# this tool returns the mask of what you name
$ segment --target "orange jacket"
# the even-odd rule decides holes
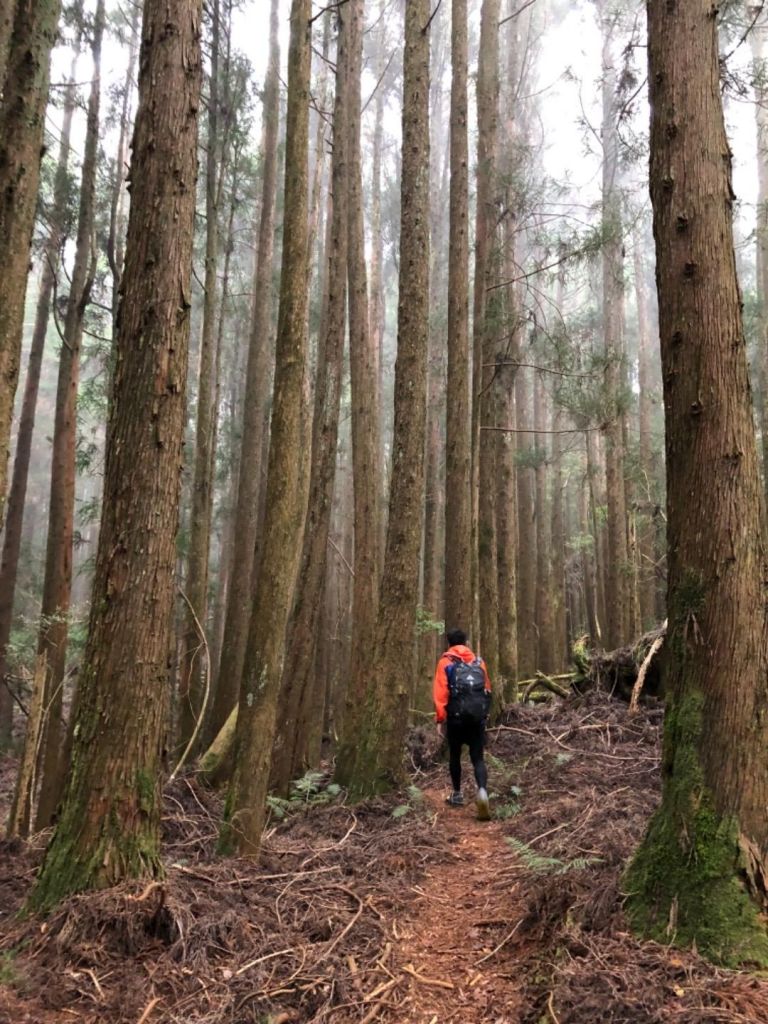
[[[446,721],[449,696],[448,679],[446,670],[457,658],[466,663],[470,663],[475,660],[476,656],[470,648],[464,645],[456,645],[448,649],[438,661],[433,684],[433,697],[436,715],[436,719],[438,723]],[[485,662],[480,658],[485,676],[485,684],[486,692],[491,693],[491,686]]]

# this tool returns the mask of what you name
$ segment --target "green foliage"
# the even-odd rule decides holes
[[[526,844],[513,837],[507,837],[507,841],[526,868],[538,874],[549,874],[561,876],[573,871],[583,870],[589,867],[602,862],[602,858],[592,857],[577,857],[567,861],[563,861],[557,858],[549,857],[539,854]]]
[[[416,620],[415,631],[417,636],[422,636],[431,633],[443,634],[445,630],[445,622],[434,618],[433,613],[419,605],[416,614]]]
[[[526,447],[521,447],[516,450],[515,455],[515,463],[520,468],[536,469],[547,463],[548,453],[546,447],[540,447],[534,444]]]
[[[424,804],[424,795],[421,789],[414,785],[409,785],[406,789],[409,799],[408,803],[401,804],[395,807],[392,812],[392,817],[398,819],[410,813],[415,810],[423,808]]]
[[[281,819],[304,808],[326,805],[335,801],[342,792],[342,788],[337,784],[333,782],[326,784],[327,777],[324,773],[310,770],[305,775],[291,783],[288,798],[280,797],[274,794],[267,795],[267,805],[270,813],[274,818]]]
[[[0,987],[17,987],[22,980],[15,963],[16,952],[12,950],[7,950],[0,953]]]

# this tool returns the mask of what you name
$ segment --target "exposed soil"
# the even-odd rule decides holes
[[[0,849],[0,1024],[290,1024],[296,1022],[415,1024],[676,1024],[768,1022],[768,980],[715,968],[691,954],[630,937],[622,913],[621,873],[657,801],[660,709],[647,707],[633,719],[619,702],[593,695],[566,703],[514,709],[490,737],[488,757],[495,819],[488,824],[475,821],[471,783],[466,783],[467,808],[446,808],[447,768],[434,758],[427,733],[414,732],[411,745],[414,787],[409,793],[348,808],[342,802],[294,804],[287,818],[270,826],[260,862],[221,860],[214,853],[221,798],[200,787],[193,775],[176,781],[166,795],[165,840],[166,876],[162,881],[73,898],[46,920],[18,918],[47,837]],[[1,778],[13,778],[6,762]]]

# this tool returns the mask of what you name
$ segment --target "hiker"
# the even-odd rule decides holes
[[[466,645],[467,635],[460,629],[454,629],[447,633],[448,649],[438,661],[434,679],[433,692],[438,735],[447,738],[450,758],[449,765],[453,790],[446,802],[453,807],[460,806],[464,803],[461,788],[461,754],[464,743],[468,746],[477,785],[476,803],[479,820],[488,820],[490,816],[487,788],[487,772],[483,756],[485,741],[485,725],[491,702],[491,686],[485,663]]]

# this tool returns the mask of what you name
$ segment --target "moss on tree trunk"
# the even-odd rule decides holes
[[[715,796],[707,784],[699,751],[705,702],[702,695],[694,691],[668,705],[665,727],[664,795],[662,805],[654,816],[644,842],[628,870],[625,881],[628,893],[627,910],[634,927],[660,942],[695,947],[709,958],[733,967],[749,963],[768,966],[768,940],[764,920],[748,889],[752,858],[736,816],[717,812]]]

